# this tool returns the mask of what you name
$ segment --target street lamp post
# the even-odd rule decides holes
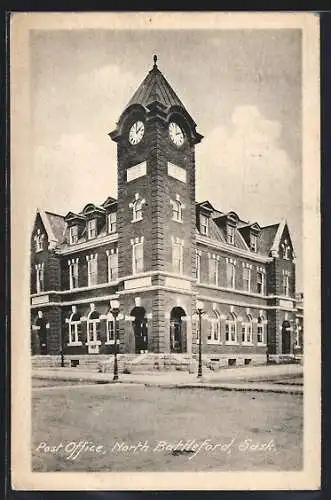
[[[117,318],[119,314],[119,301],[117,300],[111,300],[110,303],[111,307],[111,311],[114,318],[114,343],[115,341],[114,350],[114,362],[113,381],[117,382],[116,381],[119,379],[118,370],[118,362],[117,358],[118,350],[118,345],[117,324]]]
[[[196,306],[196,308],[199,320],[199,341],[198,366],[198,373],[197,377],[200,378],[202,377],[202,317],[204,305],[204,303],[200,301],[197,301]]]

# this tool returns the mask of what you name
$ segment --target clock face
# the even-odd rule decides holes
[[[141,141],[144,134],[144,124],[142,121],[138,121],[134,123],[130,129],[129,134],[129,140],[130,144],[135,145],[139,143]]]
[[[171,139],[176,146],[182,146],[184,142],[184,134],[180,126],[176,123],[172,121],[169,125],[169,135]]]

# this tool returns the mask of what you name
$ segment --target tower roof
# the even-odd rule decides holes
[[[185,107],[159,69],[156,63],[157,61],[157,56],[154,56],[154,65],[138,88],[129,102],[127,106],[128,107],[134,104],[139,104],[146,107],[153,102],[157,101],[167,108],[174,106],[179,106],[183,108]]]

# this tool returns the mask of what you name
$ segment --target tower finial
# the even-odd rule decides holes
[[[156,65],[157,61],[157,55],[154,55],[153,58],[154,62],[154,66],[152,67],[157,68],[157,63]]]

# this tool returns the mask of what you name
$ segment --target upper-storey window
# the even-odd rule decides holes
[[[250,237],[250,248],[253,252],[257,252],[257,236],[255,234],[251,234]]]
[[[243,272],[243,287],[245,291],[250,291],[251,285],[251,269],[247,267],[244,267]]]
[[[227,225],[227,243],[232,244],[234,244],[235,238],[235,228],[233,226],[229,225]]]
[[[200,214],[200,230],[201,234],[206,235],[210,234],[209,233],[209,221],[208,217],[202,214]]]
[[[217,257],[218,256],[212,255],[209,258],[209,280],[210,284],[217,285],[218,285],[219,262],[219,261]]]
[[[86,258],[88,266],[88,286],[93,286],[97,284],[98,277],[97,258],[97,254],[88,256],[86,256]]]
[[[172,220],[174,220],[178,222],[182,222],[182,204],[180,201],[176,200],[177,201],[172,201]]]
[[[43,242],[44,234],[41,233],[40,229],[38,229],[36,234],[34,238],[35,240],[35,251],[38,252],[42,251],[43,249]]]
[[[74,244],[78,242],[78,226],[76,225],[69,228],[69,234],[70,244]]]
[[[235,277],[236,273],[235,264],[234,262],[228,261],[227,264],[227,286],[230,288],[235,288]]]
[[[96,228],[96,219],[93,219],[89,220],[87,225],[88,235],[88,239],[92,239],[96,237],[97,233]]]
[[[137,241],[132,242],[132,270],[133,274],[137,274],[143,272],[144,267],[143,252],[143,238],[139,241],[137,237]]]
[[[183,272],[183,249],[184,241],[177,238],[175,239],[177,240],[173,239],[172,244],[172,256],[173,272],[178,274],[182,274]]]
[[[136,193],[134,202],[130,203],[129,206],[132,210],[132,222],[136,222],[139,221],[143,219],[143,206],[146,202],[146,200],[141,198],[139,194],[140,193]]]
[[[285,239],[281,246],[282,246],[282,251],[283,257],[285,260],[289,260],[291,257],[291,248],[289,244],[288,243],[287,239]]]
[[[108,265],[108,281],[111,282],[117,280],[118,276],[118,258],[117,247],[116,249],[112,249],[111,251],[107,250],[106,253],[107,253]]]
[[[116,224],[117,219],[117,215],[116,212],[115,212],[108,214],[108,232],[111,233],[115,233],[117,229]]]
[[[76,259],[72,259],[68,261],[69,269],[69,283],[70,289],[73,289],[78,288],[79,284],[78,283],[78,275],[79,271],[78,264],[79,260],[77,257]]]
[[[44,263],[40,263],[42,264],[38,264],[35,266],[36,272],[36,292],[39,293],[40,293],[44,291]]]
[[[196,250],[196,257],[195,266],[196,278],[197,282],[200,282],[201,270],[201,252],[198,250]]]
[[[263,295],[264,293],[264,273],[260,271],[258,271],[256,277],[257,275],[257,293]]]
[[[289,277],[289,272],[284,271],[283,276],[283,295],[288,296],[290,295]]]

